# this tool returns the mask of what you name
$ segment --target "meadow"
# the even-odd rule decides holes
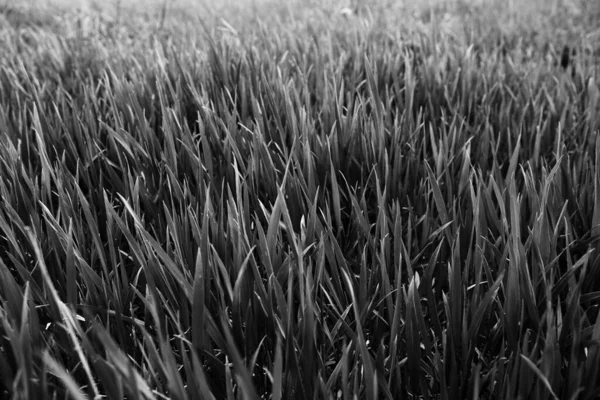
[[[0,6],[0,397],[8,399],[447,399],[598,399],[600,395],[600,198],[600,4],[592,0],[512,2],[476,1],[435,2],[419,9],[381,0],[364,1],[351,13],[341,13],[338,3],[258,1],[222,11],[170,6],[79,8],[20,5],[10,1]]]

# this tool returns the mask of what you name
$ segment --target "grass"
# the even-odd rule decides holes
[[[600,397],[600,141],[600,97],[594,2],[552,14],[519,15],[498,6],[455,13],[442,7],[401,24],[383,7],[367,7],[350,20],[315,7],[298,11],[298,19],[284,9],[253,22],[205,22],[181,12],[161,21],[146,14],[116,21],[98,11],[25,17],[36,10],[4,7],[0,43],[0,187],[0,396],[4,398],[253,399],[594,399]],[[445,14],[461,28],[451,31],[430,23]]]

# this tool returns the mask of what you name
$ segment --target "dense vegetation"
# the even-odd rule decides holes
[[[499,8],[461,8],[460,32],[441,29],[444,9],[436,8],[401,24],[390,10],[364,7],[358,16],[329,16],[312,8],[296,19],[286,10],[272,10],[269,21],[201,22],[182,13],[115,21],[99,12],[49,14],[15,7],[2,8],[0,42],[0,398],[345,399],[515,399],[594,399],[600,396],[600,140],[599,48],[593,30],[600,14],[589,1],[587,8],[524,16]]]

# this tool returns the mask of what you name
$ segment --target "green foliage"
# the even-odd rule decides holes
[[[565,70],[551,43],[526,42],[482,24],[469,33],[474,42],[468,47],[441,32],[394,29],[388,25],[350,25],[344,21],[263,25],[237,29],[225,23],[180,37],[151,25],[112,26],[103,20],[78,15],[56,31],[7,27],[1,29],[0,109],[0,397],[17,398],[332,399],[490,398],[593,399],[600,395],[600,250],[600,169],[598,60],[581,46]]]

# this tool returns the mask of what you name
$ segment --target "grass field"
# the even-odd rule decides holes
[[[520,399],[598,399],[600,395],[600,183],[600,2],[586,1],[433,3],[417,8],[374,0],[360,3],[356,13],[344,16],[341,3],[250,1],[217,9],[156,4],[71,7],[52,2],[0,5],[0,398],[23,399]]]

